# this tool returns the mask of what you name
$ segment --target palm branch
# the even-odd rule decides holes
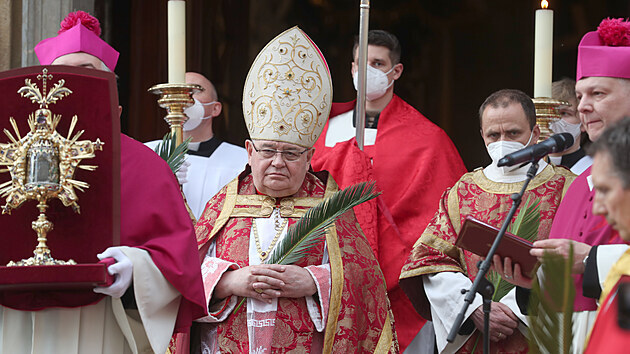
[[[173,173],[177,173],[177,172],[185,160],[185,155],[188,150],[188,145],[192,138],[187,139],[180,144],[176,146],[176,135],[171,135],[171,131],[163,137],[162,142],[157,145],[154,150],[161,158],[165,160],[171,169]]]
[[[571,270],[573,262],[573,248],[571,248],[567,259],[559,255],[547,253],[543,254],[542,271],[536,274],[542,274],[541,278],[536,277],[533,282],[529,305],[528,314],[534,320],[530,321],[528,338],[530,352],[535,353],[571,353],[572,339],[573,339],[572,328],[573,305],[575,296],[575,290]]]
[[[353,207],[377,197],[380,193],[375,192],[375,182],[363,182],[356,184],[335,193],[329,198],[312,208],[291,227],[289,228],[285,237],[281,240],[265,263],[270,264],[293,264],[300,260],[314,246],[320,241],[329,227],[333,225],[337,218],[338,218]]]
[[[307,213],[288,229],[285,236],[276,246],[270,256],[265,262],[267,264],[282,264],[287,265],[296,263],[320,242],[325,233],[334,223],[337,219],[352,208],[362,203],[377,197],[381,193],[375,191],[376,187],[374,181],[355,184],[335,193],[329,198],[321,202],[307,211]],[[234,314],[241,307],[245,300],[245,297],[235,309]]]
[[[531,196],[529,196],[524,207],[511,224],[508,229],[509,232],[529,241],[533,241],[537,238],[540,221],[540,215],[539,211],[541,202],[537,199],[535,199],[530,203]],[[495,290],[493,297],[493,301],[498,301],[510,292],[514,285],[502,279],[501,275],[494,271],[491,271],[488,276],[489,281],[493,283]]]

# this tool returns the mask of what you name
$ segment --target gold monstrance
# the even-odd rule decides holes
[[[0,143],[0,165],[8,166],[0,172],[10,172],[11,180],[0,184],[0,197],[6,197],[6,203],[2,208],[2,214],[10,214],[12,209],[17,209],[24,201],[32,199],[39,201],[37,207],[40,213],[37,219],[32,222],[32,228],[36,231],[38,244],[35,249],[33,257],[16,262],[11,261],[7,266],[20,266],[76,264],[73,260],[63,261],[52,259],[51,250],[46,246],[47,234],[54,227],[45,215],[48,199],[57,198],[66,206],[71,206],[76,213],[80,211],[74,187],[82,191],[90,187],[87,183],[73,179],[76,167],[93,172],[97,166],[85,165],[79,166],[82,159],[93,158],[96,150],[102,150],[103,143],[97,138],[95,142],[87,140],[77,141],[84,131],[78,132],[72,136],[78,117],[73,115],[66,139],[55,130],[62,115],[53,115],[48,106],[71,94],[71,90],[64,86],[65,80],[61,79],[47,93],[47,80],[52,80],[52,76],[45,67],[37,79],[42,81],[43,92],[29,79],[25,79],[25,85],[17,91],[22,97],[29,98],[34,104],[39,104],[39,108],[28,116],[30,132],[22,138],[13,116],[9,119],[17,138],[6,129],[3,130],[11,142],[4,144]]]

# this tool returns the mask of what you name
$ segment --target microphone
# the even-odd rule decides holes
[[[551,153],[556,153],[564,151],[573,145],[574,139],[570,133],[560,133],[552,136],[544,141],[531,146],[526,147],[520,150],[505,156],[498,161],[497,165],[498,167],[507,166],[512,166],[518,164],[527,163],[538,160],[543,157]]]

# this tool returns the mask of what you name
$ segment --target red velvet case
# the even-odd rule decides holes
[[[97,302],[103,295],[93,293],[91,288],[96,284],[106,285],[112,280],[105,270],[106,265],[98,262],[96,255],[112,245],[118,245],[120,238],[120,129],[116,80],[113,73],[98,70],[65,66],[36,66],[0,72],[0,130],[6,129],[13,133],[8,117],[15,119],[22,137],[30,131],[26,117],[40,107],[17,93],[28,77],[43,92],[43,82],[37,78],[45,67],[52,78],[47,81],[47,91],[62,78],[72,93],[48,107],[55,115],[61,114],[62,118],[56,130],[65,138],[73,115],[77,115],[78,121],[73,134],[81,130],[85,131],[79,139],[95,141],[98,137],[104,143],[103,151],[97,151],[95,158],[82,160],[81,164],[99,166],[95,171],[76,170],[74,179],[86,182],[91,186],[83,192],[76,190],[80,209],[79,215],[56,199],[49,200],[46,215],[53,224],[53,229],[48,234],[47,244],[53,258],[60,260],[74,259],[80,265],[74,266],[37,266],[16,270],[11,267],[0,267],[0,304],[17,309],[34,310],[53,306],[74,307]],[[1,265],[31,257],[37,243],[36,234],[30,226],[38,214],[35,200],[29,200],[9,215],[0,215],[0,242],[3,246],[0,255]],[[10,180],[10,173],[0,173],[0,183]],[[0,133],[0,142],[8,142],[9,138]]]

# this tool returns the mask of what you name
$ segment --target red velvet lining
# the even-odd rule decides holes
[[[74,259],[78,264],[99,262],[96,255],[112,245],[118,245],[120,238],[120,128],[115,74],[97,70],[64,66],[44,66],[53,77],[46,84],[48,90],[61,79],[65,79],[65,86],[74,92],[48,107],[54,114],[61,114],[61,120],[56,131],[66,138],[72,117],[76,114],[79,119],[74,131],[86,130],[78,140],[100,140],[104,142],[103,151],[97,151],[95,158],[83,160],[81,164],[99,166],[95,171],[76,170],[74,178],[89,183],[90,187],[83,192],[76,190],[81,214],[75,214],[70,207],[66,207],[57,199],[50,200],[47,215],[54,228],[48,235],[48,244],[54,258],[63,260]],[[43,65],[0,72],[0,130],[6,128],[14,135],[8,117],[14,117],[23,138],[29,131],[27,117],[39,107],[17,93],[28,77],[42,91],[44,83],[36,77],[42,73]],[[9,215],[0,215],[0,240],[4,248],[0,255],[0,265],[30,257],[37,243],[36,234],[31,228],[31,223],[37,216],[36,201],[29,200]],[[76,307],[98,302],[104,295],[94,293],[92,289],[30,292],[1,291],[0,303],[8,307],[31,310],[57,306]],[[8,181],[11,176],[7,173],[0,173],[0,183]],[[7,137],[0,133],[0,142],[10,142]]]

